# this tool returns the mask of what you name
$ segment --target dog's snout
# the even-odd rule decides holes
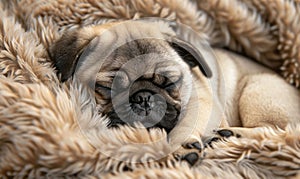
[[[132,106],[139,115],[145,116],[149,115],[151,111],[154,106],[154,94],[150,92],[146,91],[142,91],[135,93],[131,98],[131,102]]]
[[[152,95],[150,92],[140,92],[136,94],[135,94],[133,98],[135,101],[133,102],[135,102],[146,108],[149,108],[150,106],[151,99]]]

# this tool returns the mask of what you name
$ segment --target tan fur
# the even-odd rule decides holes
[[[212,131],[207,131],[211,124],[216,131],[219,126],[224,129],[231,129],[232,131],[245,137],[251,137],[247,128],[263,127],[267,126],[285,128],[288,123],[300,123],[300,95],[298,91],[283,80],[274,72],[264,67],[254,63],[245,58],[220,49],[215,49],[214,51],[221,69],[221,75],[219,79],[224,80],[225,90],[224,89],[225,99],[224,114],[219,113],[220,122],[216,125],[210,123],[212,112],[213,95],[220,95],[213,93],[207,78],[197,71],[192,72],[195,79],[194,91],[188,106],[188,113],[183,120],[170,134],[174,141],[175,145],[186,139],[186,142],[199,141],[199,137],[204,137],[211,134]],[[230,128],[232,127],[244,127],[242,128]],[[189,138],[186,136],[193,135]]]
[[[174,160],[174,153],[170,153],[170,147],[166,140],[166,134],[159,131],[150,133],[142,129],[123,128],[118,131],[105,131],[104,124],[96,128],[89,128],[103,118],[94,113],[93,107],[85,107],[92,104],[87,93],[76,84],[60,85],[54,70],[50,64],[46,49],[56,41],[66,29],[76,29],[93,24],[101,24],[111,21],[145,17],[160,17],[179,21],[188,25],[198,32],[214,46],[228,47],[235,52],[243,52],[259,61],[264,61],[283,75],[288,82],[299,86],[298,30],[299,1],[277,0],[196,0],[191,1],[149,0],[145,1],[123,0],[106,1],[84,0],[57,1],[39,0],[1,0],[0,5],[1,10],[0,29],[0,89],[1,93],[0,110],[0,178],[18,177],[23,178],[63,177],[78,178],[122,178],[126,177],[135,178],[146,176],[153,178],[171,177],[192,178],[290,178],[299,176],[300,124],[289,124],[285,129],[265,128],[256,128],[243,138],[233,137],[217,143],[213,143],[213,148],[207,148],[198,154],[204,158],[193,167],[182,161]],[[89,134],[89,140],[83,136],[75,121],[80,118]],[[144,148],[130,143],[161,141],[149,145]],[[116,158],[122,157],[128,162],[122,162],[109,157],[111,153]],[[153,161],[153,157],[168,156],[158,161]],[[44,114],[42,109],[49,111]]]
[[[240,126],[248,128],[268,126],[283,128],[285,128],[288,123],[298,123],[300,120],[300,94],[296,89],[289,85],[276,74],[273,72],[265,68],[253,63],[247,59],[221,50],[216,50],[216,55],[218,56],[223,73],[222,73],[225,80],[226,92],[225,90],[227,100],[226,105],[226,116],[229,126]],[[236,79],[232,79],[233,75]],[[238,108],[238,111],[233,110]]]
[[[189,81],[193,87],[192,95],[188,104],[186,114],[176,127],[172,130],[169,136],[169,141],[173,148],[179,148],[183,143],[200,140],[198,138],[208,137],[212,132],[211,128],[217,129],[219,127],[230,129],[235,132],[244,137],[248,137],[247,128],[264,127],[270,126],[274,127],[285,128],[288,123],[300,123],[300,94],[296,89],[288,84],[274,72],[260,65],[253,63],[248,59],[220,49],[215,49],[214,52],[216,56],[218,65],[220,66],[220,72],[213,75],[219,75],[212,80],[219,80],[219,84],[224,85],[225,89],[218,89],[221,93],[215,93],[211,86],[211,82],[196,69],[192,69],[193,81]],[[118,26],[116,31],[108,29],[118,35],[118,40],[114,40],[114,44],[123,43],[120,39],[124,39],[128,38],[127,36],[135,38],[135,34],[148,34],[158,38],[163,34],[173,34],[167,26],[159,23],[142,24],[145,22],[128,22]],[[100,59],[91,56],[89,61],[84,64],[76,75],[83,81],[92,74],[86,76],[85,72],[90,70],[93,74],[97,71],[90,69],[90,64],[95,64]],[[55,48],[60,50],[66,49],[70,52],[77,52],[81,47],[74,49],[65,46],[61,41],[72,39],[74,36],[63,36],[54,47],[54,52],[56,52]],[[225,98],[224,111],[214,111],[213,101],[215,96],[224,95],[218,99]],[[92,39],[88,36],[94,37],[90,27],[85,34],[85,28],[76,33],[78,39]],[[80,40],[75,43],[81,46],[86,46],[86,42]],[[131,34],[126,30],[131,28],[135,26],[135,33]],[[212,124],[212,118],[220,118],[219,122]],[[99,39],[102,44],[109,44],[112,42]],[[95,26],[95,33],[96,35],[101,26]],[[108,51],[105,45],[101,45],[103,50]],[[87,53],[94,53],[94,48]],[[244,127],[239,129],[230,127]],[[114,39],[114,35],[109,38]],[[89,68],[84,67],[87,64]],[[83,37],[79,36],[83,33]],[[163,32],[161,35],[159,31]],[[104,53],[100,51],[97,53]],[[121,61],[119,63],[126,63]]]
[[[227,47],[234,51],[242,52],[278,72],[290,83],[298,87],[300,86],[299,65],[298,53],[297,51],[299,43],[297,39],[300,29],[296,24],[300,21],[297,17],[299,13],[299,2],[294,0],[290,1],[286,0],[276,0],[272,1],[266,0],[244,0],[240,1],[236,0],[190,0],[185,1],[177,0],[173,1],[167,0],[134,1],[130,0],[119,0],[111,2],[99,1],[74,0],[60,3],[49,2],[45,0],[41,1],[30,0],[30,1],[25,0],[18,3],[16,14],[25,22],[24,26],[28,28],[32,27],[32,24],[36,24],[37,19],[42,18],[44,22],[50,21],[59,26],[62,30],[95,24],[102,24],[112,21],[128,19],[137,19],[145,17],[159,17],[178,21],[189,26],[195,31],[199,32],[200,36],[209,41],[211,45],[221,47]],[[77,12],[80,16],[72,12]],[[87,13],[89,12],[98,12],[96,13]],[[195,4],[199,5],[196,8]]]

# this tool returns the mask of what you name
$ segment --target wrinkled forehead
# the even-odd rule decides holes
[[[174,35],[169,26],[164,23],[155,22],[149,23],[131,21],[129,22],[121,23],[110,28],[109,29],[93,39],[85,49],[81,56],[77,66],[77,71],[84,71],[85,75],[80,75],[80,79],[88,81],[91,76],[93,76],[102,69],[109,70],[114,70],[119,68],[126,63],[134,59],[136,64],[134,64],[137,70],[153,68],[157,63],[164,63],[172,59],[172,61],[177,60],[180,64],[180,58],[176,52],[172,49],[165,38]]]
[[[103,68],[113,70],[120,67],[126,63],[130,63],[130,65],[137,70],[141,69],[150,68],[168,63],[170,65],[176,61],[180,61],[180,57],[171,47],[165,40],[157,39],[138,39],[140,40],[135,40],[127,43],[117,48],[105,59],[103,59]]]
[[[160,21],[155,22],[133,21],[124,21],[126,22],[121,22],[116,24],[105,30],[96,37],[98,41],[103,42],[100,44],[105,44],[105,46],[111,47],[115,48],[114,49],[119,47],[126,43],[133,41],[144,39],[155,39],[168,40],[168,38],[176,36],[176,34],[171,28],[168,24]],[[95,46],[100,45],[97,43],[89,43],[92,48]]]
[[[148,78],[153,77],[153,74],[168,78],[173,78],[181,75],[189,70],[187,64],[183,62],[179,56],[174,52],[170,49],[163,46],[162,48],[166,48],[160,52],[156,51],[146,51],[141,50],[137,47],[134,49],[130,50],[130,48],[119,50],[121,51],[116,50],[116,52],[108,58],[102,66],[97,75],[97,81],[102,81],[108,75],[112,78],[119,75],[123,79],[125,74],[129,80],[136,80],[140,78]],[[167,51],[171,51],[168,54]]]
[[[125,21],[114,26],[108,30],[110,32],[115,35],[119,37],[121,37],[122,38],[117,40],[121,40],[130,41],[134,40],[152,38],[161,39],[165,39],[166,36],[175,36],[176,34],[169,25],[170,24],[160,21],[153,22],[149,21]]]

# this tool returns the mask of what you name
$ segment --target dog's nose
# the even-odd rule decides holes
[[[131,101],[130,101],[132,105],[133,110],[139,115],[144,116],[145,116],[149,115],[151,111],[154,106],[155,101],[154,100],[153,93],[146,91],[141,91],[139,92],[138,92],[131,97]]]

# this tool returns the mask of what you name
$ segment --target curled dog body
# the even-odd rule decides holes
[[[192,82],[191,68],[198,67],[207,78],[212,75],[210,69],[199,52],[189,44],[177,38],[176,35],[168,25],[161,22],[156,22],[148,23],[137,21],[132,21],[118,24],[116,23],[110,25],[89,27],[85,28],[65,34],[51,49],[51,55],[60,74],[63,81],[74,75],[81,81],[86,83],[94,85],[96,101],[100,106],[100,113],[107,115],[110,120],[109,127],[117,126],[121,124],[133,124],[138,121],[148,128],[155,127],[164,128],[168,133],[174,128],[184,113],[191,94]]]
[[[128,21],[88,27],[65,33],[50,49],[50,55],[63,81],[75,76],[80,80],[91,86],[95,93],[96,102],[100,105],[100,113],[107,115],[110,120],[109,127],[118,126],[124,124],[132,125],[136,122],[142,123],[147,128],[157,127],[166,130],[169,134],[171,143],[178,144],[190,141],[191,136],[206,136],[207,128],[221,128],[242,127],[246,132],[248,128],[268,126],[285,127],[288,122],[296,122],[300,120],[300,97],[298,91],[288,84],[272,71],[245,58],[220,49],[215,49],[215,53],[220,72],[216,71],[213,62],[200,52],[192,41],[201,40],[181,35],[166,22]],[[215,102],[220,105],[223,109],[215,111]],[[209,127],[211,120],[217,118],[218,120]],[[239,128],[231,128],[243,134]]]

